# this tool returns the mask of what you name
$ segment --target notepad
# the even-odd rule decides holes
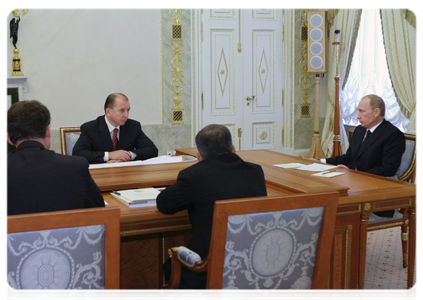
[[[132,189],[115,191],[111,192],[111,195],[121,202],[127,206],[131,208],[137,207],[152,206],[156,206],[156,198],[160,191],[154,188],[145,188],[141,189]]]

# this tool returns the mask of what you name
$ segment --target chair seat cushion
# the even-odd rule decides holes
[[[369,225],[371,224],[375,224],[387,221],[400,220],[404,219],[403,218],[403,214],[401,214],[399,210],[395,210],[394,216],[392,218],[386,217],[380,217],[371,212],[369,215]]]
[[[172,294],[166,296],[165,299],[166,300],[205,300],[207,295],[202,292],[198,292],[193,290],[179,290]]]

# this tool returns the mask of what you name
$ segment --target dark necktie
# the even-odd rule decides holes
[[[118,130],[116,127],[113,131],[113,136],[112,141],[114,150],[117,150],[118,148],[118,141],[117,136]]]
[[[371,132],[370,130],[367,130],[366,135],[362,143],[364,143],[367,139],[368,141],[369,136],[370,138]]]

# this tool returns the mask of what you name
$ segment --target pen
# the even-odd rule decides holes
[[[327,174],[333,171],[326,171],[320,174],[322,175]]]
[[[122,195],[120,193],[116,191],[112,191],[112,193],[119,195]]]

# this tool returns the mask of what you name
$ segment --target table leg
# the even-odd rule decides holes
[[[368,212],[366,212],[361,214],[360,231],[360,235],[359,256],[359,260],[358,281],[358,286],[359,290],[364,288],[365,276],[366,260],[367,238],[367,232],[369,219],[368,214]]]
[[[416,209],[417,208],[413,207],[409,209],[409,218],[410,222],[409,227],[409,247],[408,251],[409,255],[408,266],[408,276],[407,278],[408,280],[407,287],[411,289],[414,283],[415,264],[416,246]]]

